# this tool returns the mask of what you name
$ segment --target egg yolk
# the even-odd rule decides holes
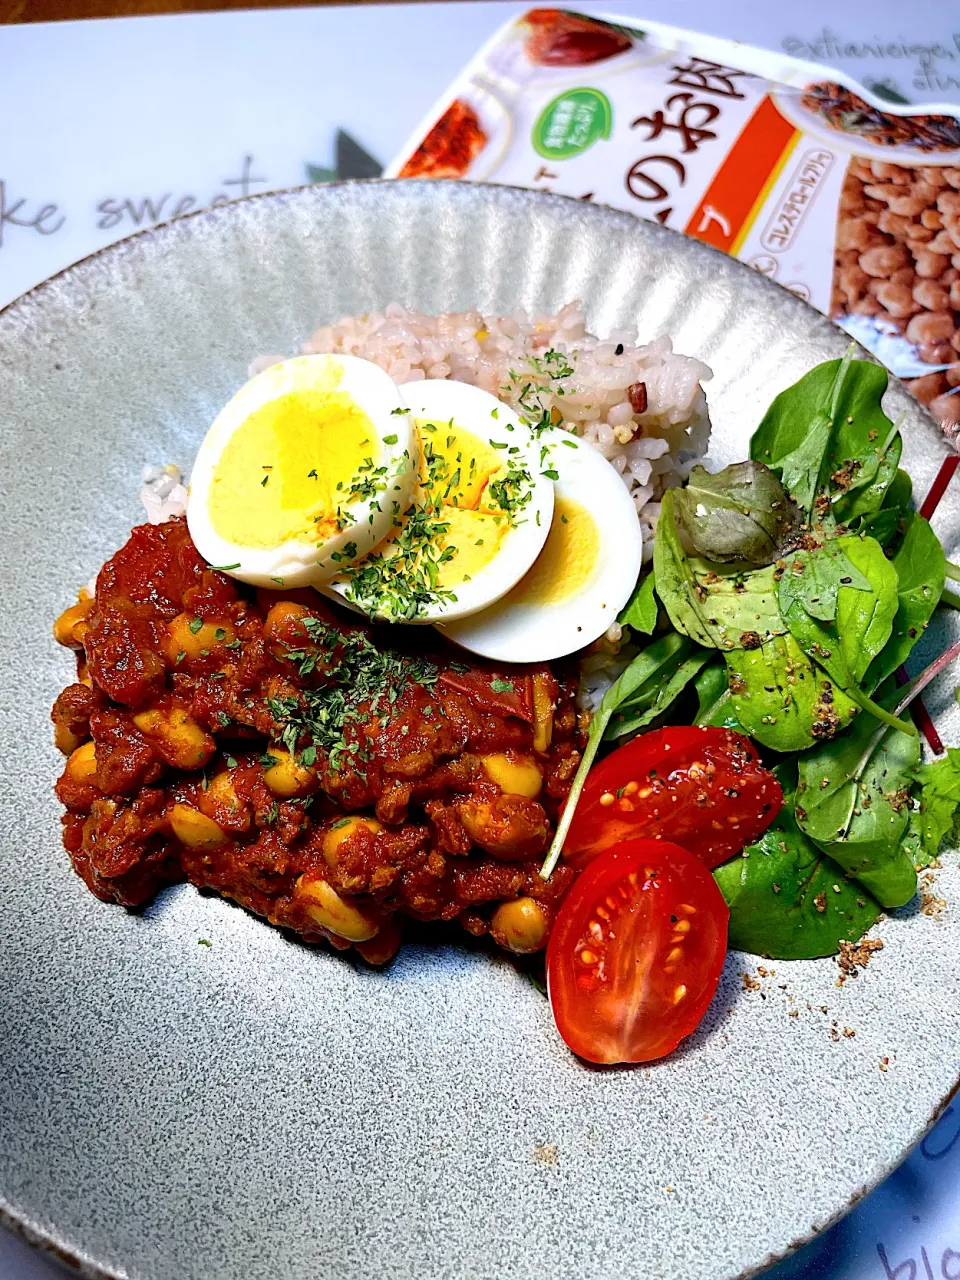
[[[421,481],[431,496],[440,501],[442,505],[474,510],[483,505],[489,510],[488,504],[482,504],[489,481],[503,466],[502,451],[495,449],[476,436],[451,422],[440,423],[419,419],[416,424],[422,455]]]
[[[441,550],[451,549],[454,554],[438,564],[438,585],[446,590],[468,580],[495,557],[508,525],[506,514],[489,493],[489,482],[504,470],[502,452],[453,422],[439,423],[420,419],[415,423],[421,450],[420,482],[424,493],[436,512],[437,523],[445,528],[436,535]]]
[[[504,463],[503,453],[453,422],[419,421],[415,423],[420,452],[419,485],[415,500],[405,511],[397,511],[391,533],[367,556],[344,571],[342,580],[351,584],[347,594],[369,612],[385,606],[397,616],[417,617],[424,599],[467,582],[497,555],[505,534],[515,521],[511,505],[522,505],[518,497],[528,473]],[[491,492],[491,482],[504,478],[502,488]]]
[[[438,537],[441,548],[453,547],[455,555],[438,566],[438,585],[443,588],[450,588],[466,581],[491,560],[498,550],[506,527],[502,516],[454,507],[444,507],[439,518],[448,529]]]
[[[214,470],[209,501],[209,515],[215,531],[225,540],[247,547],[272,547],[287,541],[323,541],[339,530],[338,509],[358,499],[354,488],[362,483],[364,474],[376,467],[380,444],[373,423],[348,394],[336,390],[334,377],[330,386],[287,393],[259,407],[232,433]]]
[[[504,599],[502,606],[515,605],[540,606],[560,603],[585,588],[594,571],[599,557],[600,541],[596,523],[588,510],[572,499],[557,495],[551,527],[544,548],[529,571]]]

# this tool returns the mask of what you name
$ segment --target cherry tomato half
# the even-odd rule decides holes
[[[679,846],[662,840],[638,839],[605,850],[583,871],[563,901],[547,947],[547,987],[558,1030],[569,1048],[581,1057],[595,1063],[644,1062],[662,1058],[698,1026],[716,991],[726,954],[728,909],[718,887],[703,863]]]
[[[590,771],[564,845],[564,858],[576,867],[584,867],[597,853],[625,839],[641,836],[675,841],[695,853],[705,867],[717,867],[752,842],[773,822],[783,804],[782,789],[773,774],[761,765],[754,746],[746,736],[725,728],[670,727],[643,734],[610,754]]]

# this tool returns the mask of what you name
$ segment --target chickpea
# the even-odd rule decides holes
[[[949,190],[943,189],[938,195],[936,203],[939,211],[945,215],[952,215],[955,217],[960,217],[960,192],[953,190]]]
[[[867,295],[857,301],[852,309],[855,314],[871,316],[875,316],[881,314],[882,308],[877,300],[873,296]]]
[[[341,938],[357,943],[365,942],[375,937],[379,931],[379,923],[340,896],[329,883],[323,880],[306,880],[302,875],[297,882],[295,893],[298,898],[305,900],[307,913],[316,924]]]
[[[946,258],[952,255],[960,245],[956,232],[948,226],[931,237],[926,247],[930,252],[942,255]],[[946,262],[942,265],[946,268]]]
[[[891,281],[874,281],[875,288],[871,289],[880,304],[892,318],[899,319],[909,317],[918,313],[920,306],[915,300],[910,286],[905,284],[896,284]]]
[[[928,246],[919,246],[913,250],[917,275],[924,278],[936,279],[940,277],[947,266],[948,259],[942,254],[930,250]]]
[[[900,181],[905,173],[902,167],[891,163],[879,160],[873,160],[865,163],[869,165],[869,175],[881,181]],[[909,175],[905,180],[909,181]]]
[[[548,841],[549,828],[545,812],[537,801],[520,796],[507,794],[488,802],[463,801],[457,807],[460,820],[471,841],[496,857],[506,860],[523,860],[535,857],[543,851]]]
[[[863,206],[862,190],[850,185],[845,185],[842,190],[839,205],[840,212],[844,214],[856,215],[862,210]]]
[[[228,622],[224,623],[201,621],[193,614],[180,613],[167,624],[166,633],[161,642],[161,650],[169,666],[175,667],[179,661],[195,659],[225,643],[232,642],[235,637],[234,627]]]
[[[897,284],[908,284],[912,289],[917,277],[912,264],[891,273],[890,282]]]
[[[839,273],[838,278],[839,288],[850,297],[859,296],[867,286],[869,278],[858,264],[842,268]]]
[[[389,962],[399,951],[403,937],[401,927],[391,918],[383,921],[377,934],[372,940],[356,943],[356,951],[371,965],[380,966]]]
[[[950,283],[949,302],[949,306],[956,311],[960,311],[960,280],[956,280]]]
[[[931,166],[919,168],[917,172],[924,182],[938,191],[948,185],[947,181],[939,167],[934,167]]]
[[[943,225],[943,221],[942,216],[939,210],[934,208],[926,208],[921,215],[921,223],[926,227],[936,231],[942,229]]]
[[[915,222],[910,222],[906,230],[906,239],[910,242],[911,246],[915,244],[924,244],[930,242],[934,239],[935,232],[919,223]]]
[[[949,342],[921,344],[917,349],[918,359],[925,364],[936,365],[949,364],[954,358],[955,354]]]
[[[484,772],[503,792],[524,796],[535,800],[542,788],[543,779],[540,770],[531,758],[513,750],[507,752],[486,754],[480,757]]]
[[[920,215],[928,202],[922,195],[904,194],[896,194],[887,201],[891,212],[913,219]]]
[[[382,824],[373,818],[356,816],[352,816],[341,820],[329,828],[324,835],[322,847],[323,855],[328,865],[335,866],[338,860],[338,852],[341,846],[358,828],[363,827],[375,834],[383,829]]]
[[[291,798],[307,794],[314,785],[315,775],[306,767],[299,763],[291,753],[285,749],[271,745],[268,754],[276,760],[276,764],[266,769],[263,776],[266,784],[274,795],[283,798]]]
[[[63,611],[54,624],[53,629],[54,639],[61,645],[79,650],[83,648],[83,639],[89,627],[86,620],[95,603],[93,597],[88,597]]]
[[[252,818],[249,806],[237,795],[231,771],[224,769],[215,774],[206,789],[201,791],[197,801],[203,813],[215,821],[222,819],[233,829],[245,830],[249,828]]]
[[[923,404],[928,405],[943,391],[945,380],[939,372],[925,375],[911,381],[908,385],[912,395]]]
[[[69,756],[83,744],[84,738],[73,732],[65,723],[58,721],[54,728],[54,742],[57,749],[64,755]]]
[[[949,296],[947,290],[940,284],[928,279],[917,280],[912,292],[914,300],[924,309],[930,311],[946,311],[949,306]]]
[[[528,954],[540,950],[546,942],[549,930],[549,919],[542,906],[531,897],[525,896],[509,902],[503,902],[496,908],[491,919],[491,934],[499,945],[517,954]]]
[[[881,278],[889,277],[892,272],[907,265],[909,261],[906,249],[900,245],[883,245],[868,249],[860,255],[859,264],[862,270],[868,275]]]
[[[175,703],[162,708],[151,708],[133,715],[133,723],[149,739],[159,753],[172,767],[188,770],[199,769],[206,765],[216,750],[214,739],[192,718],[183,706]]]
[[[215,821],[199,811],[185,804],[176,803],[170,813],[170,821],[174,836],[180,843],[193,850],[202,851],[211,851],[221,846],[227,839],[225,832]]]
[[[873,231],[862,219],[862,215],[857,217],[842,218],[838,226],[836,246],[839,251],[856,250],[866,250],[876,242],[877,237]]]
[[[88,741],[74,750],[71,754],[65,767],[65,772],[72,782],[80,784],[96,783],[96,758],[95,745],[93,741]]]
[[[297,625],[303,617],[310,615],[306,606],[289,600],[280,600],[270,608],[265,620],[263,636],[266,641],[273,643],[280,642],[289,644],[294,634],[299,634],[302,640],[304,633]]]
[[[905,334],[907,341],[919,345],[950,341],[956,331],[952,314],[948,311],[928,312],[915,316],[908,325]]]

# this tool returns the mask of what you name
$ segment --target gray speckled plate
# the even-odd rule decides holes
[[[259,351],[290,350],[319,323],[401,298],[422,308],[554,308],[580,295],[596,331],[638,322],[642,335],[674,334],[679,348],[709,361],[717,462],[745,456],[747,435],[772,396],[817,361],[841,352],[847,340],[823,318],[751,270],[654,225],[563,199],[464,184],[393,183],[312,189],[255,199],[185,219],[115,246],[57,277],[0,314],[0,369],[3,778],[0,805],[0,1213],[29,1237],[76,1259],[86,1274],[171,1280],[486,1277],[509,1280],[549,1277],[717,1280],[755,1269],[830,1221],[901,1159],[939,1110],[960,1074],[960,873],[951,861],[937,888],[950,904],[940,920],[908,909],[878,927],[885,946],[859,978],[838,989],[835,962],[772,963],[758,990],[744,990],[740,974],[757,962],[732,954],[708,1018],[682,1051],[652,1069],[593,1071],[572,1059],[555,1034],[547,1004],[506,962],[459,950],[408,950],[386,974],[298,945],[229,904],[180,886],[139,915],[97,902],[72,873],[60,846],[48,708],[71,665],[49,638],[50,620],[138,521],[138,475],[144,460],[190,460],[205,428]],[[895,385],[889,409],[905,415],[905,458],[922,492],[945,451],[932,421]],[[936,518],[950,548],[958,541],[955,496]],[[954,703],[946,680],[929,701],[947,720]],[[946,636],[926,636],[928,654]]]

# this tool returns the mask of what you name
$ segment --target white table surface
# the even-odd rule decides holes
[[[466,61],[503,20],[529,6],[499,3],[460,3],[378,8],[330,8],[138,18],[0,28],[0,306],[67,264],[153,220],[235,195],[302,183],[309,165],[333,168],[336,130],[345,129],[370,155],[385,164]],[[720,5],[714,0],[614,0],[576,7],[654,18],[838,66],[863,82],[883,82],[912,102],[960,101],[960,8],[950,1],[810,0],[803,6],[777,6],[757,0]],[[907,1162],[839,1224],[764,1278],[777,1280],[960,1280],[960,1100]],[[0,1229],[0,1280],[52,1280],[61,1270]]]

